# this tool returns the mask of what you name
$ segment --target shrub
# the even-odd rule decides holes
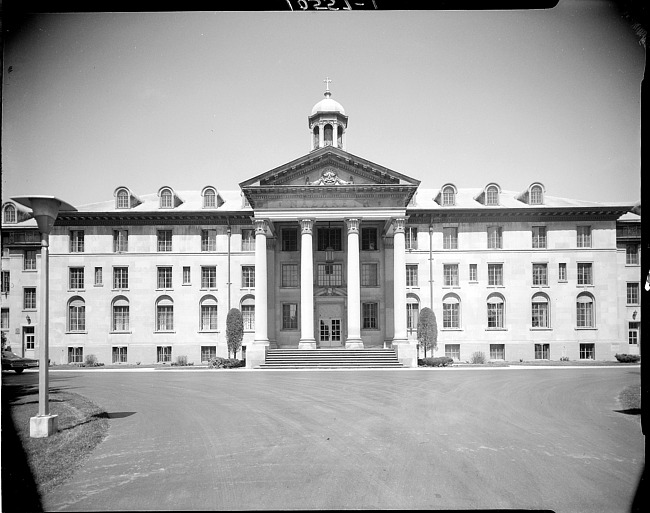
[[[624,354],[616,354],[615,357],[619,362],[624,363],[635,363],[640,361],[640,355]]]
[[[238,308],[233,308],[227,313],[226,326],[226,336],[229,355],[232,353],[234,359],[241,346],[243,338],[243,317],[241,312]]]
[[[438,334],[436,317],[434,312],[430,308],[426,307],[420,311],[417,327],[417,337],[419,344],[423,346],[425,358],[426,360],[427,349],[435,350],[437,347],[437,336]]]
[[[482,352],[475,352],[471,354],[470,363],[477,364],[482,364],[486,363],[486,358],[484,353]]]
[[[85,358],[84,364],[87,366],[91,367],[96,365],[98,360],[97,361],[97,357],[93,354],[88,354]]]
[[[175,363],[172,363],[172,365],[179,366],[184,366],[188,365],[187,360],[187,356],[185,355],[180,355],[179,357],[178,355]]]
[[[235,358],[229,358],[215,357],[209,360],[208,367],[211,368],[236,368],[244,366],[245,362],[243,360],[239,360]]]
[[[569,361],[569,358],[566,356],[562,356],[561,358],[560,356],[560,361]]]
[[[444,367],[453,364],[453,359],[445,356],[446,357],[432,357],[421,359],[420,362],[422,366],[439,367]]]

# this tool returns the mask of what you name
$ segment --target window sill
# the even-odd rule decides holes
[[[531,326],[530,331],[553,331],[553,329],[549,327],[550,328],[542,327],[532,327]]]
[[[101,283],[97,283],[93,285],[95,286],[93,287],[101,287],[105,286]]]
[[[113,330],[114,331],[109,331],[109,334],[132,334],[132,331],[130,330],[123,330],[119,331]]]
[[[531,285],[531,288],[540,289],[547,289],[551,287],[547,284],[543,285]]]
[[[69,330],[64,333],[68,335],[81,334],[85,334],[89,333],[85,330],[83,331],[69,331]]]
[[[216,330],[217,329],[213,330],[199,330],[198,332],[199,334],[204,333],[220,333],[220,330]]]
[[[576,288],[582,288],[586,289],[587,288],[594,288],[594,285],[592,284],[578,284],[577,283]]]
[[[164,330],[157,330],[152,333],[157,334],[174,334],[177,333],[173,330],[168,330],[170,331]]]
[[[508,331],[507,328],[491,328],[489,327],[484,330],[486,331]]]
[[[156,292],[173,292],[174,289],[172,288],[155,288]]]
[[[599,328],[593,327],[575,327],[575,330],[578,331],[595,331]]]
[[[505,286],[503,285],[487,285],[486,288],[493,289],[505,289]]]
[[[200,291],[209,292],[216,292],[219,290],[216,288],[205,288],[201,287],[200,290]]]
[[[625,267],[640,267],[640,264],[639,263],[633,264],[627,264],[626,262]]]
[[[568,280],[558,280],[558,283],[568,283]]]
[[[640,304],[638,303],[626,303],[626,307],[640,307]]]
[[[193,285],[190,283],[183,283],[182,286],[185,287]]]
[[[444,285],[446,286],[442,286],[442,289],[459,289],[462,288],[458,285],[448,285],[450,286]]]
[[[131,290],[127,288],[114,288],[110,290],[113,292],[128,292]]]
[[[461,332],[465,330],[461,328],[460,328],[441,328],[441,331],[459,332]]]
[[[82,293],[86,292],[86,291],[85,287],[84,289],[68,289],[67,293]]]
[[[36,269],[23,269],[23,272],[32,273],[36,273],[39,271]]]

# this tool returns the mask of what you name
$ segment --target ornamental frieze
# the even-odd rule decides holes
[[[315,186],[329,186],[348,185],[353,184],[353,176],[350,176],[350,180],[346,181],[338,177],[335,171],[331,168],[326,168],[322,173],[319,179],[315,181],[311,182],[307,182],[308,185]]]

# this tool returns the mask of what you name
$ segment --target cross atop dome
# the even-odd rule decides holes
[[[329,83],[331,83],[333,81],[327,77],[326,78],[323,82],[326,83],[326,90],[324,94],[327,97],[331,96],[331,93],[329,89]]]
[[[311,141],[311,151],[326,146],[338,147],[345,150],[345,133],[347,128],[348,118],[342,105],[333,99],[329,86],[332,81],[328,76],[323,81],[326,85],[326,89],[324,93],[325,98],[321,99],[312,109],[309,119],[309,127],[312,134]]]

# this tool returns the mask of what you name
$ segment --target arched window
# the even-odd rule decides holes
[[[68,303],[68,331],[73,332],[83,332],[86,330],[85,317],[85,301],[80,297],[72,297]]]
[[[455,206],[455,189],[451,186],[445,186],[442,191],[442,206]]]
[[[333,142],[333,129],[332,125],[328,124],[324,126],[324,142],[325,146],[331,146]]]
[[[319,140],[320,130],[319,126],[315,126],[313,130],[313,145],[314,149],[318,148],[319,146]]]
[[[418,322],[419,320],[420,302],[418,296],[414,294],[408,293],[406,301],[407,323],[407,330],[409,334],[417,333]]]
[[[205,190],[203,198],[203,207],[206,208],[215,208],[216,206],[216,193],[214,189],[210,188],[209,188]]]
[[[576,324],[578,328],[591,328],[595,327],[595,307],[594,309],[595,302],[594,298],[589,292],[582,292],[577,296],[576,305],[576,316],[577,322]]]
[[[548,296],[544,293],[537,293],[533,295],[531,302],[531,322],[532,328],[550,328],[550,301]]]
[[[543,191],[541,185],[533,185],[530,190],[530,196],[529,203],[532,205],[539,205],[543,204]]]
[[[173,318],[173,300],[168,296],[160,296],[156,302],[156,331],[173,331],[174,327]]]
[[[495,293],[488,296],[487,303],[487,325],[488,329],[505,329],[505,299],[501,294]]]
[[[461,304],[459,296],[455,294],[448,294],[443,297],[443,328],[448,329],[460,329],[460,308]]]
[[[126,209],[130,208],[130,197],[129,192],[125,189],[121,189],[117,191],[116,198],[116,209]]]
[[[5,207],[4,212],[4,223],[11,224],[16,223],[17,221],[16,213],[16,209],[14,205],[10,204],[9,204]]]
[[[163,189],[160,193],[160,208],[172,208],[173,206],[173,200],[172,193],[170,189]]]
[[[255,331],[255,298],[251,295],[247,295],[242,298],[240,305],[240,309],[242,313],[244,326],[244,331]]]
[[[490,206],[494,206],[499,205],[499,193],[498,188],[494,185],[492,185],[487,188],[486,193],[486,205]]]
[[[211,295],[205,295],[200,302],[200,331],[217,331],[217,319],[218,307],[216,298]]]
[[[112,331],[117,332],[128,332],[130,328],[130,315],[129,302],[127,298],[123,296],[117,296],[112,302]]]

